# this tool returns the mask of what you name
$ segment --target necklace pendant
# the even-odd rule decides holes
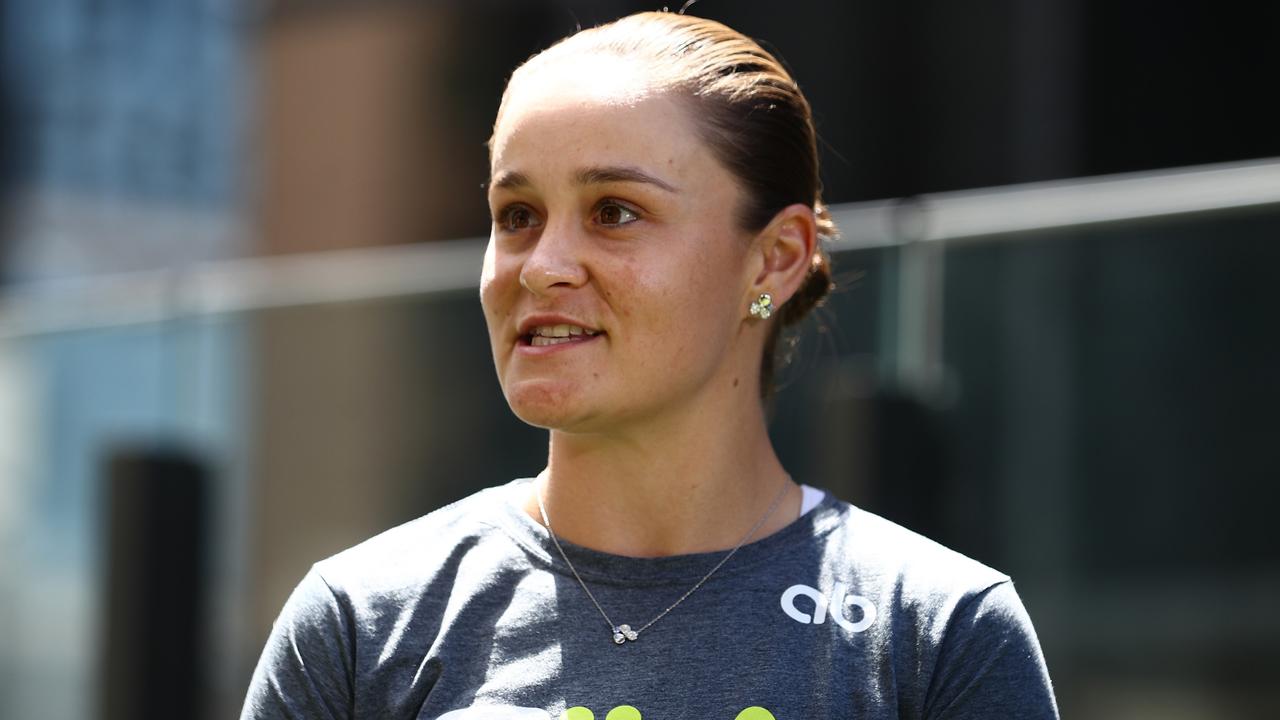
[[[628,641],[635,641],[638,637],[638,632],[632,630],[628,623],[614,627],[613,641],[618,645],[621,645]]]

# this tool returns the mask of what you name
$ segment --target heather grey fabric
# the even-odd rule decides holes
[[[241,718],[378,719],[679,720],[794,720],[817,718],[1057,718],[1047,670],[1031,623],[1008,577],[829,495],[818,506],[778,533],[743,547],[709,582],[633,642],[615,646],[608,626],[560,559],[545,530],[516,507],[515,496],[527,479],[486,490],[316,564],[295,590],[276,622],[253,677]],[[723,556],[719,553],[642,560],[606,554],[565,543],[565,550],[614,621],[640,627],[680,596]]]

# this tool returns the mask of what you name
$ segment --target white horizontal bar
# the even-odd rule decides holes
[[[833,208],[833,213],[843,235],[833,248],[837,251],[899,244],[912,241],[956,241],[1064,227],[1257,206],[1280,204],[1280,160],[1268,159],[1182,169],[1034,183],[996,188],[931,194],[900,201],[851,204]]]
[[[162,321],[178,317],[217,315],[269,308],[358,301],[439,292],[477,290],[485,242],[473,239],[414,245],[390,246],[201,263],[182,269],[170,269],[42,282],[29,287],[10,288],[0,303],[0,338]]]

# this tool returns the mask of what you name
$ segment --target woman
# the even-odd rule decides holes
[[[486,490],[315,565],[285,606],[256,671],[243,718],[715,718],[1053,718],[1058,714],[1032,627],[1007,577],[791,479],[769,444],[764,408],[779,329],[802,318],[831,284],[820,240],[835,230],[820,200],[814,132],[807,102],[782,66],[756,43],[715,22],[667,13],[644,13],[574,35],[530,60],[514,74],[504,95],[491,142],[492,233],[483,268],[481,295],[500,384],[515,414],[551,432],[548,464],[539,476]]]

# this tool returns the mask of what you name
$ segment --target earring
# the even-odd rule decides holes
[[[749,314],[753,317],[763,320],[769,319],[773,313],[774,308],[771,294],[766,292],[759,295],[758,299],[752,302],[749,309]]]

